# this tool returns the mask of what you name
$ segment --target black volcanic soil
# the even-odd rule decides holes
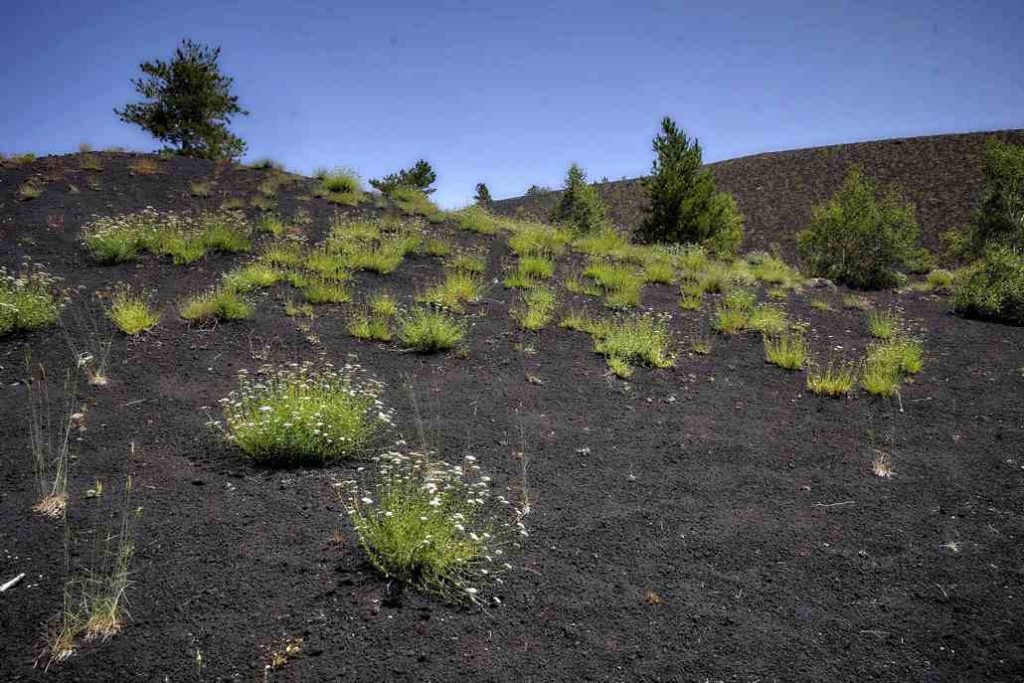
[[[904,138],[766,153],[708,164],[720,189],[733,194],[745,219],[744,250],[779,248],[791,260],[796,258],[795,233],[808,225],[812,205],[826,200],[840,187],[851,166],[860,166],[866,175],[883,184],[894,183],[901,187],[906,198],[915,203],[923,245],[937,251],[941,232],[965,226],[984,186],[982,167],[986,139],[993,136],[1016,144],[1024,144],[1024,130]],[[606,203],[612,220],[621,227],[632,229],[640,224],[646,199],[638,179],[599,183],[595,185]],[[530,215],[547,218],[560,193],[553,192],[494,201],[494,211],[511,215],[520,209]]]
[[[610,377],[586,336],[552,327],[535,334],[518,332],[507,315],[513,296],[496,283],[473,313],[467,355],[420,356],[352,339],[344,331],[345,307],[320,307],[314,345],[281,310],[285,284],[260,296],[254,319],[204,328],[190,327],[173,314],[177,298],[211,283],[245,256],[214,256],[184,268],[146,255],[135,263],[105,268],[90,263],[77,237],[87,216],[152,206],[185,210],[223,201],[188,197],[188,182],[213,175],[213,164],[181,159],[162,161],[158,176],[130,176],[125,155],[104,155],[99,190],[88,190],[76,157],[51,158],[0,172],[0,261],[13,267],[26,255],[87,292],[126,282],[154,289],[165,318],[152,334],[134,341],[115,339],[109,387],[83,387],[87,429],[73,449],[71,529],[82,529],[95,514],[83,494],[98,478],[112,484],[131,474],[141,515],[125,631],[49,669],[33,669],[43,625],[61,606],[63,532],[59,524],[30,513],[35,495],[27,443],[22,361],[26,348],[54,374],[72,361],[58,328],[0,341],[0,582],[25,571],[27,580],[0,596],[0,679],[7,681],[388,680],[936,681],[1024,680],[1024,329],[965,320],[948,313],[948,301],[928,294],[873,294],[878,305],[897,304],[926,341],[926,367],[896,403],[859,393],[845,401],[807,394],[803,376],[765,364],[757,336],[716,337],[709,357],[681,354],[674,369],[639,370],[628,383]],[[406,591],[396,602],[356,546],[330,483],[352,474],[346,463],[320,470],[273,471],[251,467],[207,425],[206,411],[235,386],[235,371],[260,365],[252,353],[267,343],[271,362],[357,355],[362,365],[389,385],[386,395],[404,435],[416,434],[416,420],[405,385],[413,385],[427,430],[450,458],[473,452],[501,487],[516,484],[519,468],[512,452],[525,447],[536,511],[526,519],[531,534],[501,592],[503,605],[486,610],[453,606]],[[862,312],[813,310],[809,293],[790,296],[790,315],[811,324],[810,340],[820,358],[837,346],[860,353],[868,342]],[[416,287],[442,271],[435,258],[412,257],[391,277],[359,276],[359,294],[386,286],[408,303]],[[674,287],[647,286],[644,306],[673,313],[671,327],[680,342],[708,324],[711,301],[698,313],[680,313]],[[315,219],[310,236],[322,233],[335,209],[320,200],[301,199],[309,180],[281,189],[281,213],[305,206]],[[263,172],[223,167],[217,191],[250,197]],[[266,674],[267,652],[296,635],[304,639],[302,656]],[[14,189],[33,173],[48,178],[44,195],[28,203],[13,200]],[[896,476],[884,480],[872,474],[873,447],[891,452]],[[498,277],[508,249],[496,239],[491,248],[489,277]],[[458,234],[464,244],[487,239]]]

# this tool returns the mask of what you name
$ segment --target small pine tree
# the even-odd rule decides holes
[[[436,181],[436,174],[428,162],[420,159],[410,169],[402,169],[395,173],[388,174],[384,178],[371,180],[369,184],[384,194],[389,194],[398,187],[410,187],[418,190],[425,195],[431,194],[436,190],[430,186]]]
[[[670,242],[699,244],[718,255],[732,255],[738,249],[743,237],[743,219],[732,196],[717,191],[711,173],[702,167],[702,151],[697,139],[691,140],[668,116],[661,121],[662,132],[653,139],[652,146],[656,155],[651,175],[642,181],[649,199],[646,217],[636,235],[643,242]]]
[[[477,183],[475,190],[476,193],[474,197],[475,203],[480,206],[486,208],[491,204],[492,200],[489,190],[485,183]]]
[[[230,132],[227,127],[234,115],[249,115],[239,106],[237,97],[231,94],[232,79],[221,74],[218,63],[220,47],[213,49],[184,39],[170,61],[157,60],[140,64],[140,69],[145,77],[131,80],[136,91],[148,101],[129,104],[115,112],[124,122],[138,125],[159,140],[169,143],[167,150],[183,155],[208,159],[237,159],[244,154],[246,146],[244,141]]]
[[[574,162],[568,169],[563,190],[551,214],[552,222],[566,225],[578,232],[583,233],[597,232],[609,226],[605,208],[595,188],[586,182],[586,173]]]
[[[809,275],[829,278],[839,283],[862,289],[878,289],[898,285],[921,254],[917,246],[919,232],[913,204],[904,200],[897,187],[890,186],[880,193],[873,182],[857,168],[852,168],[841,187],[828,201],[813,207],[810,226],[796,235],[799,252]]]

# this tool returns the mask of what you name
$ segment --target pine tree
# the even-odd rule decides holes
[[[122,121],[138,125],[159,140],[169,143],[169,149],[183,155],[209,159],[237,159],[244,154],[246,146],[244,141],[230,132],[227,127],[234,115],[247,115],[230,91],[233,80],[220,72],[218,63],[220,47],[213,49],[184,39],[170,61],[157,60],[140,64],[140,69],[145,77],[131,80],[136,90],[147,101],[128,104],[121,110],[114,109]]]
[[[551,222],[566,225],[580,233],[597,232],[609,226],[605,208],[595,188],[586,182],[586,173],[574,162],[568,170],[563,190],[551,214]]]
[[[717,192],[709,171],[702,168],[702,150],[696,138],[692,140],[667,116],[661,121],[662,132],[653,139],[652,147],[656,155],[651,175],[642,181],[649,198],[646,217],[636,236],[644,242],[670,242],[698,244],[717,254],[734,254],[742,240],[742,218],[731,195]]]
[[[492,200],[489,190],[485,183],[478,183],[475,189],[476,193],[474,199],[476,204],[486,208],[491,204]]]
[[[384,194],[388,194],[398,187],[410,187],[418,190],[427,196],[436,190],[430,186],[436,181],[436,174],[428,162],[420,159],[410,169],[402,169],[395,173],[389,174],[380,179],[374,179],[370,181],[370,185]]]

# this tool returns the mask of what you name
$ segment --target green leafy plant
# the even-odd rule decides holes
[[[917,254],[918,228],[913,204],[905,201],[896,186],[890,186],[880,195],[873,182],[855,167],[850,171],[843,185],[830,200],[813,208],[810,226],[797,235],[798,248],[807,271],[811,276],[828,278],[839,283],[862,289],[880,289],[900,284]]]
[[[248,115],[238,104],[238,98],[231,94],[232,79],[223,75],[218,64],[220,48],[213,49],[184,39],[170,61],[159,60],[141,63],[140,68],[144,77],[133,81],[134,88],[145,100],[115,111],[122,121],[137,125],[159,140],[169,143],[171,150],[183,155],[209,159],[237,159],[245,153],[245,142],[226,128],[235,115]]]
[[[220,401],[224,416],[224,429],[230,442],[236,445],[251,459],[262,464],[285,465],[321,465],[340,458],[365,457],[383,431],[392,425],[392,413],[381,401],[384,384],[366,376],[358,364],[350,363],[338,369],[328,364],[320,366],[295,363],[283,366],[261,366],[254,375],[242,369],[238,374],[239,388]]]
[[[731,195],[717,191],[711,173],[702,167],[702,152],[698,141],[689,139],[671,118],[665,117],[661,124],[662,133],[655,137],[652,144],[656,156],[650,176],[644,179],[643,184],[649,199],[647,214],[637,233],[638,238],[646,242],[673,242],[697,244],[714,254],[731,255],[737,251],[743,236],[743,219]]]
[[[515,509],[506,498],[493,495],[489,477],[482,476],[475,457],[469,455],[461,465],[453,465],[423,453],[389,452],[375,458],[375,465],[363,481],[346,481],[345,504],[352,527],[371,562],[384,576],[415,588],[458,601],[481,602],[483,590],[510,566],[505,560],[505,550],[527,534],[522,519],[526,511]]]
[[[746,290],[734,290],[723,296],[716,309],[716,315],[713,325],[715,329],[726,334],[734,334],[747,328],[751,316],[754,310],[756,298],[753,292]]]
[[[149,304],[149,296],[144,293],[133,292],[129,286],[120,286],[114,293],[108,313],[110,320],[125,334],[131,336],[138,335],[155,327],[160,319],[160,314],[152,309]]]

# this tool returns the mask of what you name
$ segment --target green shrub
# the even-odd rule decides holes
[[[466,324],[441,310],[416,308],[401,320],[400,339],[405,347],[421,353],[427,353],[451,349],[461,342],[466,334]]]
[[[1024,255],[1002,245],[987,249],[982,258],[962,269],[956,276],[953,289],[954,310],[968,317],[1007,323],[1014,325],[1024,325]]]
[[[643,242],[675,242],[701,245],[711,253],[721,255],[734,255],[743,239],[743,219],[731,195],[717,191],[711,173],[702,167],[702,152],[698,141],[689,139],[669,117],[662,120],[662,133],[653,139],[653,149],[656,155],[651,174],[642,181],[649,200],[645,218],[636,235]]]
[[[389,174],[381,179],[374,179],[370,181],[370,185],[385,195],[394,196],[398,190],[411,189],[425,196],[432,194],[434,190],[432,186],[436,179],[436,174],[429,163],[421,159],[408,169],[402,169],[395,173]]]
[[[364,377],[358,365],[348,364],[339,370],[327,365],[319,368],[307,363],[279,367],[263,366],[254,378],[244,370],[239,372],[239,388],[221,400],[228,437],[251,459],[262,464],[322,465],[335,459],[367,456],[378,435],[392,424],[391,413],[380,401],[384,385]]]
[[[564,186],[558,201],[551,214],[552,222],[565,226],[574,232],[584,234],[601,232],[609,227],[606,210],[595,188],[587,183],[584,171],[575,162],[568,169]]]
[[[494,581],[503,570],[510,568],[504,558],[505,549],[514,539],[527,533],[520,519],[525,512],[515,510],[504,497],[492,495],[489,477],[481,476],[475,457],[470,456],[460,465],[452,465],[428,454],[388,452],[377,458],[374,471],[361,482],[349,481],[345,503],[349,519],[363,549],[376,569],[388,578],[453,600],[481,602],[481,588]]]
[[[55,278],[41,271],[19,273],[15,276],[0,265],[0,337],[17,332],[36,330],[56,323],[60,314],[60,305],[54,294]]]
[[[985,161],[983,169],[986,183],[983,199],[973,217],[967,234],[960,236],[958,248],[953,256],[974,259],[982,258],[987,250],[994,247],[1005,247],[1019,254],[1024,253],[1024,145],[1013,145],[991,137],[987,144]]]
[[[126,335],[134,336],[151,329],[157,325],[160,319],[160,314],[149,306],[149,297],[144,293],[135,293],[127,286],[117,288],[114,294],[108,314],[112,322]]]
[[[191,322],[205,322],[215,320],[233,320],[249,318],[253,312],[252,306],[234,290],[224,287],[220,287],[207,292],[194,295],[186,299],[179,308],[179,314],[182,318]]]
[[[855,167],[849,174],[838,192],[828,201],[813,208],[810,226],[797,235],[798,248],[809,276],[828,278],[842,284],[861,289],[878,289],[899,285],[917,254],[918,229],[914,206],[903,199],[898,189],[890,185],[880,197],[875,185]]]

